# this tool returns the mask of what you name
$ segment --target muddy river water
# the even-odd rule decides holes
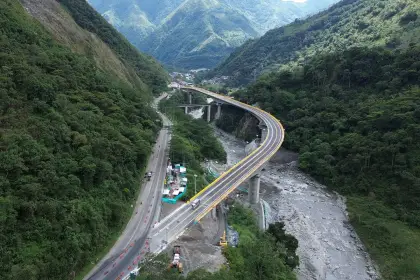
[[[268,222],[284,221],[287,232],[295,236],[299,242],[298,254],[300,258],[300,266],[297,272],[299,280],[315,279],[320,280],[356,280],[381,279],[364,247],[348,220],[344,198],[338,194],[328,191],[325,187],[306,175],[297,168],[297,155],[286,151],[280,151],[267,165],[261,175],[261,195],[266,207]],[[245,147],[246,143],[216,128],[216,134],[222,143],[228,155],[228,163],[223,166],[214,162],[219,168],[226,169],[246,156]]]

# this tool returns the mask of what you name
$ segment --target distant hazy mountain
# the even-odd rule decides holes
[[[291,22],[297,18],[301,18],[326,8],[339,0],[200,0],[89,0],[87,1],[135,45],[142,50],[154,56],[167,65],[184,68],[213,67],[225,57],[248,39],[261,36],[268,30]]]

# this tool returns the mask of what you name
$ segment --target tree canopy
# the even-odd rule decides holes
[[[247,89],[237,93],[237,97],[251,104],[258,103],[264,109],[274,114],[284,123],[286,131],[285,146],[299,153],[299,167],[341,194],[370,198],[365,203],[372,205],[371,217],[366,213],[368,221],[364,222],[354,217],[354,222],[359,224],[362,234],[368,232],[365,242],[370,242],[369,247],[384,248],[377,256],[383,260],[382,253],[393,255],[394,265],[381,267],[388,279],[415,279],[420,276],[420,272],[412,267],[403,274],[399,274],[395,263],[408,262],[409,246],[403,247],[399,254],[390,244],[374,243],[381,239],[380,233],[390,238],[388,228],[376,228],[378,235],[374,238],[370,237],[373,224],[379,224],[388,219],[390,224],[400,220],[401,227],[410,226],[416,231],[420,226],[420,66],[418,59],[420,55],[420,47],[413,44],[408,49],[392,51],[380,48],[367,49],[357,48],[313,58],[305,66],[265,75]],[[363,199],[353,199],[350,205],[358,214],[365,207],[361,205]],[[419,261],[420,254],[409,255]],[[412,238],[413,245],[420,244]],[[374,218],[382,220],[373,222]]]
[[[227,264],[218,271],[213,273],[208,272],[204,268],[193,271],[184,276],[174,271],[168,271],[166,268],[170,260],[167,256],[162,254],[152,259],[141,265],[141,272],[137,279],[146,280],[152,279],[171,280],[183,279],[190,280],[232,280],[236,279],[253,280],[293,280],[297,278],[292,270],[300,263],[296,255],[297,241],[293,236],[286,234],[282,223],[276,223],[270,226],[269,230],[264,233],[259,230],[254,213],[250,209],[246,208],[239,204],[235,204],[228,212],[228,223],[232,225],[239,233],[240,242],[237,248],[228,246],[222,250],[227,260]]]
[[[253,82],[261,74],[282,69],[285,65],[293,67],[306,64],[311,58],[324,54],[339,52],[352,47],[385,47],[390,49],[397,48],[405,49],[412,43],[417,44],[420,36],[420,2],[416,0],[342,0],[327,10],[302,20],[297,19],[292,23],[269,31],[262,37],[254,40],[250,40],[234,51],[229,57],[213,70],[208,73],[209,77],[223,75],[230,76],[229,85],[236,86]]]
[[[136,90],[97,68],[94,59],[73,53],[67,48],[57,43],[39,23],[28,15],[17,0],[2,0],[0,4],[0,77],[1,118],[0,125],[0,279],[67,279],[71,273],[76,272],[94,259],[96,255],[124,225],[132,202],[140,185],[140,176],[145,166],[160,125],[157,114],[148,106],[152,91]],[[152,64],[142,70],[154,77],[153,71],[158,71]]]
[[[168,75],[164,69],[153,57],[139,52],[133,45],[129,43],[127,39],[116,30],[98,13],[84,0],[56,0],[59,2],[67,9],[73,18],[81,27],[86,29],[93,33],[98,35],[100,39],[108,45],[119,57],[123,61],[129,64],[144,83],[149,86],[155,95],[160,94],[162,90],[165,90],[169,79]]]
[[[173,121],[173,136],[171,140],[170,152],[169,155],[172,163],[184,163],[188,170],[187,175],[190,187],[187,190],[187,194],[182,198],[188,199],[194,195],[194,189],[192,188],[194,180],[194,175],[200,175],[197,179],[197,192],[205,187],[207,182],[204,178],[204,171],[200,164],[205,160],[216,160],[222,162],[226,162],[226,153],[222,145],[215,136],[212,128],[202,119],[194,119],[190,116],[185,114],[183,109],[177,107],[177,105],[186,103],[186,97],[181,93],[176,93],[166,100],[160,101],[160,110]],[[205,102],[198,96],[194,96],[193,103],[202,104]]]

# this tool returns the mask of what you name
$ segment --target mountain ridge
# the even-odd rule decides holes
[[[314,56],[319,54],[343,50],[349,47],[366,46],[391,46],[398,45],[405,48],[420,35],[420,24],[416,17],[420,12],[420,3],[412,0],[392,1],[343,0],[327,10],[304,20],[297,20],[289,25],[271,30],[259,39],[250,40],[237,49],[210,73],[209,77],[220,75],[232,76],[230,84],[236,86],[253,82],[257,76],[263,73],[277,70],[281,67],[294,67],[304,65],[307,60]],[[416,14],[412,21],[409,16],[410,11]],[[402,22],[405,16],[408,22]]]
[[[271,28],[288,23],[298,17],[302,17],[325,8],[339,0],[325,0],[319,1],[309,0],[304,3],[298,3],[274,0],[265,0],[261,1],[253,0],[168,0],[157,3],[150,0],[143,1],[135,0],[126,0],[121,2],[98,0],[89,0],[90,4],[102,14],[135,45],[141,50],[150,54],[166,65],[181,68],[212,68],[237,47],[247,40],[258,37]],[[131,16],[139,11],[147,17],[148,24],[143,26],[138,22],[130,21]],[[134,12],[129,13],[121,7],[130,7]]]

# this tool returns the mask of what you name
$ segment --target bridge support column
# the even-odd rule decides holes
[[[221,115],[221,104],[219,103],[217,103],[217,111],[215,117],[216,120],[220,119]]]
[[[263,128],[261,132],[261,140],[264,141],[267,135],[267,128]]]
[[[188,114],[188,107],[186,106],[185,105],[184,110],[185,114]]]
[[[218,219],[217,218],[217,216],[216,207],[214,207],[211,211],[211,216],[213,219],[214,220]]]
[[[258,127],[261,129],[261,144],[264,141],[267,136],[267,127],[264,123],[260,123]]]
[[[209,122],[210,124],[211,118],[211,105],[208,105],[207,108],[207,122]]]
[[[257,174],[250,178],[249,184],[250,184],[248,193],[249,197],[249,201],[252,205],[253,204],[259,203],[259,199],[260,183],[260,176],[261,175]]]
[[[188,96],[189,104],[192,104],[192,93],[190,92],[189,91]]]

